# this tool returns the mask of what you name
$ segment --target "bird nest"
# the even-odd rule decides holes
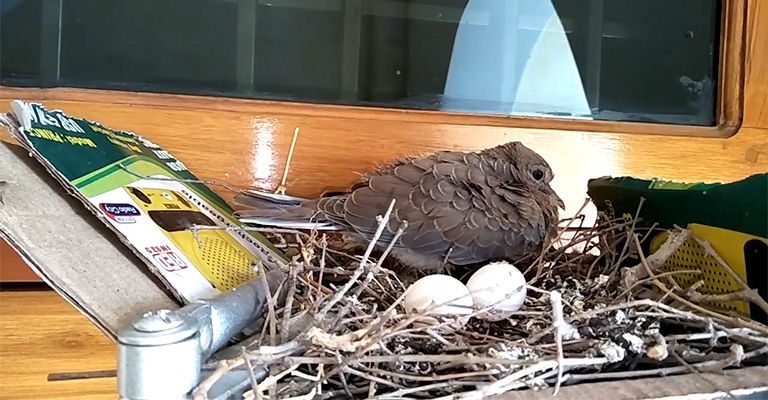
[[[319,232],[256,228],[292,257],[278,292],[270,295],[261,327],[240,343],[242,351],[237,357],[216,361],[214,372],[195,389],[195,399],[205,399],[209,389],[231,369],[248,368],[252,386],[243,397],[247,399],[420,398],[480,399],[514,390],[554,388],[579,382],[671,375],[725,369],[751,363],[764,364],[768,346],[768,327],[745,317],[720,313],[706,306],[714,302],[738,299],[752,301],[768,312],[768,304],[743,282],[713,249],[686,229],[672,229],[665,243],[655,253],[645,256],[641,245],[659,229],[637,227],[636,221],[610,220],[600,213],[594,225],[588,228],[572,226],[585,220],[583,215],[568,219],[551,246],[516,265],[526,265],[527,297],[522,308],[509,318],[494,323],[477,317],[485,310],[476,310],[462,321],[425,312],[407,312],[402,305],[410,283],[417,278],[387,259],[387,252],[373,252],[373,243],[368,248],[350,250],[337,235]],[[686,240],[698,240],[713,258],[743,286],[741,291],[723,296],[698,293],[699,284],[683,289],[672,279],[677,272],[662,272],[660,267]],[[433,324],[413,324],[428,315],[435,319]],[[380,227],[389,219],[389,213],[380,217]]]

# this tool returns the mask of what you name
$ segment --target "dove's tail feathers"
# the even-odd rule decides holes
[[[301,230],[334,231],[339,230],[339,227],[329,222],[316,222],[307,220],[301,221],[291,220],[275,217],[262,217],[255,216],[251,217],[242,217],[238,219],[242,222],[248,224],[263,226],[268,227]]]
[[[250,190],[245,192],[236,194],[234,198],[234,202],[239,205],[254,208],[268,208],[272,205],[299,205],[308,201],[308,199],[286,195],[282,194]]]
[[[340,229],[329,221],[323,219],[322,214],[317,212],[313,201],[306,199],[291,196],[262,192],[250,191],[245,193],[235,195],[234,200],[235,204],[247,207],[247,209],[235,211],[234,216],[244,223],[271,227],[302,230],[312,229],[321,230],[335,230]]]

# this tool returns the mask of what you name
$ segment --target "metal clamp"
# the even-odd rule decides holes
[[[223,293],[214,298],[195,301],[177,310],[164,309],[147,312],[118,332],[118,358],[117,381],[120,400],[186,400],[191,398],[191,392],[201,381],[203,363],[232,338],[262,316],[262,311],[268,294],[262,278],[257,278],[238,287]],[[267,272],[267,280],[270,292],[274,294],[285,276],[281,270]]]

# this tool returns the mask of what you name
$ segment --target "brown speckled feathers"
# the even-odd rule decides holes
[[[286,222],[329,222],[343,231],[357,235],[365,243],[372,240],[378,225],[376,217],[385,213],[393,198],[396,202],[388,225],[378,243],[381,248],[387,246],[403,223],[407,221],[407,226],[392,251],[392,255],[411,267],[423,270],[439,270],[445,262],[454,265],[467,265],[499,259],[513,260],[532,252],[540,251],[551,229],[558,221],[558,208],[563,208],[562,201],[549,186],[553,175],[549,166],[543,158],[517,141],[474,153],[450,151],[438,152],[422,158],[406,158],[379,168],[363,176],[362,182],[346,193],[305,201],[299,205],[267,204],[265,200],[246,195],[237,195],[234,202],[250,208],[238,211],[237,215],[264,226],[280,221],[284,227]]]

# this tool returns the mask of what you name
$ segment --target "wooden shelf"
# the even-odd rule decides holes
[[[4,239],[0,238],[0,282],[42,282],[42,279],[38,275],[33,272],[21,257]]]

